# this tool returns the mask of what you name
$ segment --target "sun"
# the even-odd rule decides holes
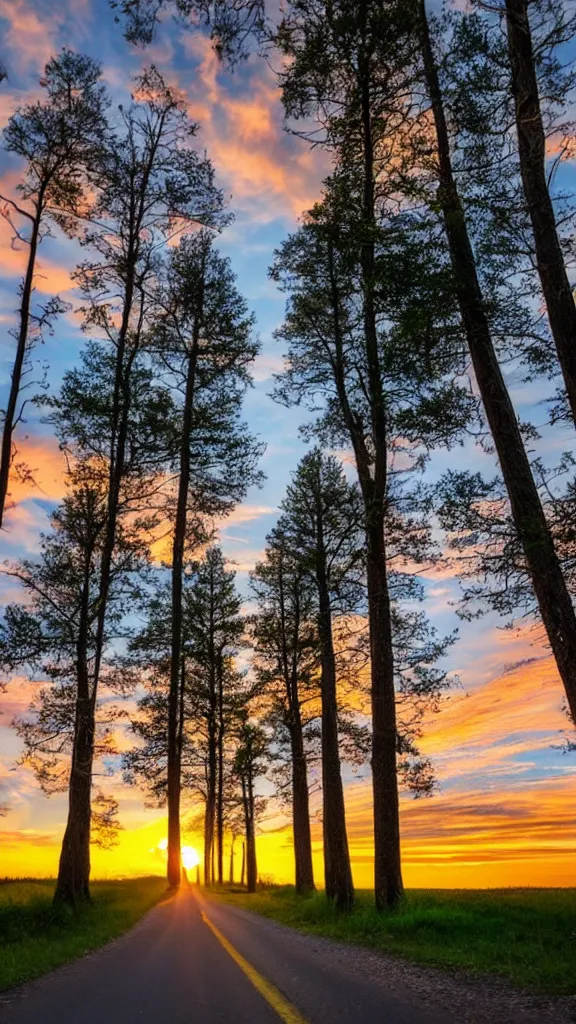
[[[181,848],[182,864],[186,870],[191,870],[198,866],[200,862],[200,858],[196,849],[190,846],[184,846]]]

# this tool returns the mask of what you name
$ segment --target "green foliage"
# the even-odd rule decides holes
[[[319,657],[315,599],[306,568],[297,556],[281,522],[268,536],[263,560],[256,564],[250,578],[251,590],[257,604],[257,612],[249,618],[250,636],[254,653],[253,666],[262,696],[260,710],[264,721],[273,729],[277,753],[274,775],[280,797],[288,797],[291,792],[291,734],[294,729],[302,729],[311,760],[312,745],[317,738],[316,724],[319,712]]]
[[[48,793],[65,789],[68,781],[70,758],[73,742],[78,680],[78,649],[80,644],[87,665],[89,694],[95,701],[95,688],[92,674],[96,649],[96,627],[98,611],[99,560],[103,542],[106,500],[101,474],[84,465],[81,472],[69,480],[70,492],[52,516],[52,531],[42,536],[40,555],[36,561],[24,560],[8,567],[4,573],[18,580],[27,596],[25,603],[7,605],[0,621],[0,666],[9,673],[19,668],[35,679],[40,675],[45,684],[36,693],[28,712],[14,723],[24,743],[24,760],[34,771],[43,789]],[[135,523],[130,532],[120,529],[115,556],[112,563],[106,641],[122,632],[128,607],[137,599],[147,561],[146,546]],[[116,717],[112,706],[97,714],[96,752],[99,757],[114,753],[109,722]]]
[[[260,347],[253,334],[254,319],[237,287],[230,262],[214,249],[212,232],[202,230],[183,239],[171,252],[159,274],[154,296],[154,315],[146,340],[146,349],[155,382],[171,411],[166,420],[164,451],[168,471],[179,472],[183,445],[188,448],[190,467],[188,520],[194,528],[202,517],[226,515],[245,494],[248,486],[262,479],[255,465],[263,449],[241,419],[242,400],[251,382],[250,367]],[[185,413],[190,415],[187,438],[182,437]],[[170,495],[167,502],[169,519],[173,514]]]
[[[150,43],[154,38],[159,16],[164,10],[171,11],[180,19],[195,28],[202,27],[209,30],[217,53],[232,63],[244,56],[251,33],[259,33],[264,27],[264,0],[188,0],[109,0],[111,7],[121,13],[125,37],[132,43],[141,45]]]
[[[85,201],[88,168],[106,131],[105,116],[107,101],[100,79],[102,66],[90,58],[65,48],[46,64],[44,76],[40,81],[45,97],[17,110],[10,119],[3,133],[4,147],[26,161],[24,178],[17,187],[21,198],[36,210],[47,211],[63,225],[72,224],[67,217],[82,211]]]
[[[241,613],[242,601],[236,589],[234,571],[226,569],[221,549],[214,547],[208,549],[204,558],[188,564],[184,576],[182,638],[182,657],[183,685],[179,715],[182,723],[182,782],[185,793],[205,798],[209,740],[215,737],[219,728],[218,689],[222,683],[222,723],[225,731],[227,761],[234,755],[233,734],[255,692],[254,683],[235,668],[234,660],[245,640],[245,621]],[[149,620],[131,644],[131,655],[122,665],[146,678],[146,691],[140,700],[130,729],[140,742],[123,756],[123,771],[128,782],[141,784],[154,802],[164,803],[166,793],[166,764],[167,698],[171,640],[169,591],[167,587],[157,592],[149,608]]]
[[[371,892],[359,891],[355,910],[348,915],[338,914],[320,892],[308,897],[297,897],[292,887],[274,887],[250,896],[237,893],[219,894],[224,900],[303,931],[392,953],[423,963],[460,968],[479,973],[493,973],[508,978],[516,984],[544,993],[571,994],[576,992],[574,972],[574,919],[576,912],[576,889],[418,890],[409,890],[398,910],[384,915],[373,910]]]
[[[110,850],[120,843],[120,832],[124,829],[118,818],[119,803],[116,798],[100,791],[92,798],[91,828],[90,842],[99,849]]]

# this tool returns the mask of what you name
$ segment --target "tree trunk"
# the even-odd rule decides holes
[[[245,878],[246,856],[246,852],[245,841],[243,841],[242,845],[241,868],[241,872],[240,885],[243,886],[245,885]]]
[[[245,820],[246,844],[246,861],[247,891],[255,894],[257,886],[257,867],[255,833],[254,803],[253,780],[249,771],[247,779],[242,778],[242,784]]]
[[[204,823],[204,884],[206,887],[210,886],[212,881],[211,870],[212,846],[213,842],[213,811],[210,805],[210,798],[208,794],[206,801]]]
[[[379,345],[375,298],[376,276],[375,244],[376,226],[375,171],[372,131],[371,56],[365,52],[360,63],[361,107],[364,166],[363,185],[363,235],[361,251],[363,328],[367,368],[373,454],[373,470],[368,467],[364,440],[356,439],[355,450],[360,482],[366,510],[367,580],[371,662],[372,770],[374,814],[374,880],[376,909],[381,910],[395,906],[403,896],[401,863],[399,807],[396,749],[397,744],[395,680],[385,538],[385,513],[387,498],[388,449],[386,404]]]
[[[41,193],[38,200],[32,230],[27,268],[22,288],[22,300],[20,310],[20,318],[15,359],[12,371],[10,389],[4,422],[0,455],[0,529],[2,526],[12,460],[12,442],[22,375],[26,353],[29,330],[30,309],[34,274],[43,204],[43,194]]]
[[[215,722],[209,723],[208,732],[208,769],[206,815],[205,836],[205,884],[209,885],[214,883],[214,849],[216,805],[217,765],[217,747]]]
[[[295,606],[296,622],[294,628],[294,640],[291,658],[289,654],[290,644],[287,632],[285,604],[285,578],[281,567],[279,581],[280,610],[281,620],[281,661],[287,708],[287,726],[290,738],[292,779],[292,809],[295,867],[295,885],[297,893],[302,894],[315,890],[314,882],[311,839],[307,766],[304,745],[298,681],[298,668],[296,650],[296,645],[299,627],[299,605]],[[295,601],[298,602],[298,591],[296,586]]]
[[[321,692],[322,714],[321,744],[322,748],[323,810],[323,834],[325,885],[326,894],[339,910],[347,911],[353,908],[354,892],[347,836],[344,798],[339,751],[336,670],[333,640],[331,603],[323,555],[319,553],[316,573],[319,599],[319,631],[321,647]],[[319,547],[322,542],[322,521],[319,514],[318,520]]]
[[[84,552],[83,577],[79,609],[79,622],[76,643],[76,679],[77,693],[73,744],[72,751],[67,823],[62,844],[54,902],[65,902],[72,906],[90,899],[89,883],[90,875],[91,788],[94,751],[95,717],[95,706],[93,697],[90,692],[90,675],[87,651],[88,643],[90,608],[90,581],[92,569],[93,543],[88,543]]]
[[[235,836],[232,832],[230,850],[229,873],[229,884],[232,885],[234,884],[234,854]]]
[[[307,768],[300,716],[298,712],[296,721],[291,723],[290,732],[292,767],[292,809],[295,864],[295,885],[297,893],[302,894],[315,890],[314,882],[311,838]]]
[[[223,675],[220,657],[217,675],[218,685],[218,775],[217,798],[217,859],[218,883],[223,885],[224,875],[224,731],[225,733],[223,706]]]
[[[216,810],[216,745],[214,736],[208,737],[208,797],[206,803],[206,834],[205,857],[207,872],[206,876],[208,880],[207,885],[212,885],[214,881],[214,841]]]
[[[371,695],[373,723],[372,760],[374,814],[374,843],[379,855],[375,859],[375,891],[376,905],[379,910],[396,905],[403,896],[400,845],[399,807],[396,755],[397,743],[393,653],[389,596],[383,522],[382,517],[375,517],[367,534],[367,577],[372,683]]]
[[[171,637],[170,682],[168,706],[167,766],[168,846],[167,879],[170,888],[178,888],[181,878],[181,838],[180,815],[181,779],[181,746],[178,735],[178,715],[179,685],[182,645],[182,618],[184,557],[187,532],[187,517],[191,469],[190,443],[192,434],[194,393],[195,389],[200,320],[203,301],[203,295],[199,301],[199,311],[194,322],[192,346],[188,356],[187,372],[180,444],[180,458],[177,503],[172,552],[171,602],[172,608]]]
[[[54,898],[54,903],[63,902],[73,906],[89,900],[91,799],[92,770],[94,743],[94,715],[91,699],[77,699],[74,744],[69,789],[68,817],[60,854],[58,875]]]
[[[524,446],[518,421],[504,381],[493,344],[464,213],[452,171],[450,147],[439,80],[431,43],[424,2],[420,0],[421,39],[426,77],[436,128],[440,174],[439,200],[443,213],[460,309],[476,379],[495,446],[509,498],[513,520],[521,543],[542,619],[564,685],[572,718],[576,723],[576,617]]]
[[[250,824],[250,832],[247,833],[246,842],[247,876],[247,893],[255,893],[257,889],[257,865],[256,850],[253,821]]]
[[[546,168],[546,140],[542,117],[528,12],[528,0],[506,0],[506,25],[515,111],[521,176],[534,236],[537,268],[547,307],[550,325],[573,417],[576,422],[576,308],[566,269],[555,218],[554,209],[549,190]]]

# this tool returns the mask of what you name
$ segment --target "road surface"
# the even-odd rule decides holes
[[[420,1003],[408,993],[391,990],[384,977],[373,980],[356,970],[359,951],[333,956],[331,946],[234,907],[205,900],[190,889],[154,908],[133,930],[111,944],[31,984],[0,998],[0,1024],[227,1024],[379,1024],[450,1024],[450,1017]]]

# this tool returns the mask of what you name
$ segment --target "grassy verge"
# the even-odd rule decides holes
[[[442,890],[413,890],[408,892],[403,906],[393,913],[378,915],[372,907],[372,894],[366,890],[357,893],[357,906],[349,916],[338,915],[320,892],[308,897],[297,897],[292,887],[270,887],[250,896],[238,890],[220,890],[218,898],[306,932],[374,948],[423,963],[467,969],[479,973],[493,973],[506,977],[519,986],[547,994],[576,994],[576,889]]]
[[[92,884],[93,903],[75,913],[64,907],[53,908],[51,903],[54,884],[51,880],[0,881],[0,991],[36,977],[113,939],[132,926],[162,895],[167,884],[159,876],[118,881],[96,882]]]

